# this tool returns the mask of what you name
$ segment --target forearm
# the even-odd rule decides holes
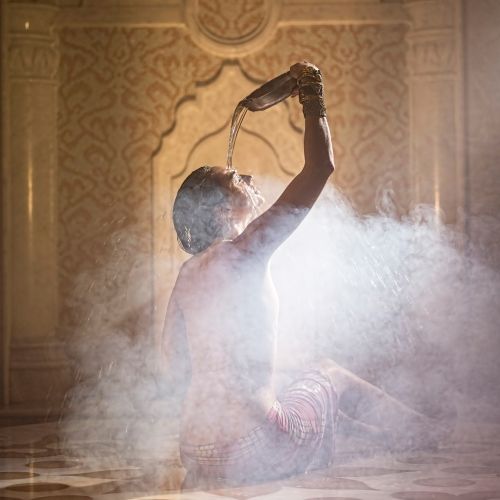
[[[265,212],[252,222],[240,236],[233,241],[241,248],[250,253],[258,252],[262,255],[270,255],[297,227],[317,200],[334,169],[333,149],[322,94],[322,85],[321,74],[316,67],[307,62],[294,64],[290,69],[290,74],[297,79],[297,88],[299,99],[302,104],[305,118],[304,151],[305,162],[304,167],[291,181],[276,202]]]
[[[296,77],[299,100],[302,105],[305,119],[304,146],[304,169],[293,179],[275,205],[295,208],[311,208],[317,199],[334,169],[334,158],[330,132],[326,116],[326,109],[323,97],[323,85],[321,71],[313,65],[299,63],[291,67],[291,74]]]
[[[305,169],[324,170],[331,173],[334,169],[334,158],[330,132],[328,123],[326,117],[310,116],[305,116],[304,148]]]
[[[314,170],[323,169],[331,173],[334,168],[334,164],[333,151],[328,123],[326,117],[326,108],[324,100],[323,81],[321,71],[312,65],[304,66],[297,77],[299,100],[303,107],[303,112],[305,119],[304,150],[305,164],[305,168]]]

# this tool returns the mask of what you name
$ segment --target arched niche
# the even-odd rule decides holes
[[[178,108],[174,127],[164,135],[159,149],[153,160],[153,259],[154,293],[154,325],[155,339],[159,342],[169,295],[180,265],[188,256],[179,248],[171,218],[171,210],[175,195],[183,181],[190,172],[202,165],[225,165],[231,117],[238,102],[255,89],[256,85],[246,77],[237,65],[225,65],[217,79],[208,85],[200,86],[193,99],[186,99]],[[285,182],[301,169],[303,162],[302,133],[291,123],[289,103],[284,102],[263,112],[252,113],[248,112],[239,133],[234,152],[233,164],[240,172],[253,174],[268,203],[272,202]]]

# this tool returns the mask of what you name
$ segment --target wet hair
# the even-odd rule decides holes
[[[231,178],[227,177],[227,183],[223,182],[224,178],[220,170],[209,166],[203,166],[193,171],[183,182],[176,196],[173,207],[173,221],[179,243],[184,250],[193,255],[201,252],[207,248],[216,240],[226,237],[230,228],[228,218],[223,216],[224,211],[230,212],[234,205],[234,194],[230,188]]]

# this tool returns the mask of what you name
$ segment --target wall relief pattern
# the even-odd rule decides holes
[[[266,4],[265,0],[247,0],[240,2],[235,2],[231,0],[215,0],[217,1],[198,0],[198,19],[199,23],[206,35],[216,40],[222,40],[228,42],[232,40],[237,42],[242,39],[250,37],[260,28],[266,17]]]
[[[161,136],[174,126],[176,107],[185,98],[196,94],[196,81],[209,84],[217,75],[223,60],[205,52],[192,42],[187,31],[179,28],[75,28],[62,30],[60,34],[61,57],[59,103],[59,268],[62,334],[78,324],[78,306],[94,293],[91,289],[74,291],[80,274],[105,264],[119,244],[109,236],[126,229],[128,249],[113,257],[131,261],[108,284],[110,297],[122,287],[138,254],[151,258],[152,246],[152,219],[151,208],[152,186],[151,158],[159,145]],[[408,152],[408,93],[405,74],[405,27],[401,25],[281,27],[266,48],[239,60],[242,70],[254,81],[264,81],[286,70],[291,62],[305,58],[321,66],[326,79],[326,95],[334,138],[337,162],[336,184],[346,193],[362,213],[374,210],[377,187],[392,185],[402,206],[406,196]],[[291,107],[291,118],[296,127],[302,128],[302,117],[297,101]],[[147,282],[152,277],[147,273],[142,278]]]
[[[281,7],[281,0],[241,0],[237,2],[233,0],[187,0],[184,4],[184,15],[192,39],[205,51],[224,57],[236,58],[256,51],[264,46],[275,33]]]
[[[408,89],[406,79],[406,53],[404,39],[406,27],[402,25],[334,26],[292,27],[279,30],[268,49],[242,59],[241,64],[244,71],[256,78],[263,79],[283,71],[291,61],[306,59],[312,61],[322,69],[326,82],[325,91],[336,156],[337,168],[334,181],[350,198],[358,210],[365,214],[374,210],[377,189],[392,186],[398,206],[404,209],[406,204],[409,174],[408,165]],[[298,127],[303,126],[300,108],[295,106],[294,119]]]
[[[63,331],[79,321],[71,298],[80,274],[105,264],[111,258],[131,259],[131,265],[124,264],[117,272],[125,278],[138,255],[147,256],[151,251],[151,158],[160,141],[160,134],[173,125],[176,106],[181,99],[194,93],[195,83],[213,78],[220,65],[220,61],[204,53],[191,42],[185,31],[177,29],[82,28],[61,30],[61,55],[59,103],[59,272]],[[123,255],[123,245],[110,243],[110,236],[120,231],[126,231],[127,255]],[[118,276],[108,282],[111,295],[123,286],[123,280]],[[84,301],[87,291],[79,293],[78,301]],[[117,245],[122,253],[110,256]]]
[[[25,78],[23,79],[35,78],[53,80],[57,73],[58,63],[58,53],[56,48],[50,43],[38,40],[32,41],[27,37],[23,40],[18,40],[17,43],[12,43],[9,53],[9,66],[10,74],[15,78]]]

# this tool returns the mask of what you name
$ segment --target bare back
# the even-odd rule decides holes
[[[275,399],[272,380],[276,342],[277,311],[278,306],[276,293],[270,277],[267,260],[261,260],[243,253],[231,242],[223,242],[192,258],[184,265],[179,275],[173,294],[173,298],[182,315],[191,363],[191,379],[183,410],[182,437],[186,442],[201,443],[221,442],[237,438],[263,422]]]

